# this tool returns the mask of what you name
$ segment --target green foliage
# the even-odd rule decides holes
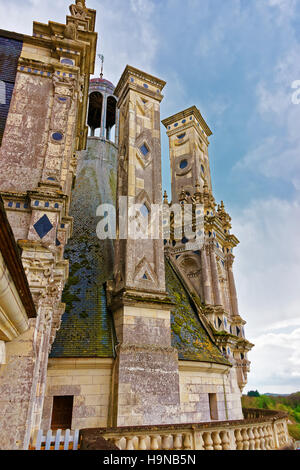
[[[261,395],[257,396],[252,394],[252,392],[248,392],[248,395],[242,397],[242,406],[245,408],[254,408],[276,410],[283,411],[289,414],[290,424],[288,425],[289,433],[295,440],[300,440],[300,392],[295,393],[288,396],[273,396]]]
[[[298,424],[288,424],[288,429],[290,436],[296,440],[296,441],[300,441],[300,425]]]
[[[259,397],[260,395],[258,391],[257,390],[255,391],[249,391],[247,395],[247,396],[252,397]]]

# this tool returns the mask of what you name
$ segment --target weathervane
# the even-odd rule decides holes
[[[99,59],[100,57],[101,65],[101,70],[100,77],[102,80],[103,76],[103,69],[104,59],[104,55],[100,54],[98,54]]]

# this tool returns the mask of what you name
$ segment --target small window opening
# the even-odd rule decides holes
[[[52,420],[51,421],[51,429],[54,430],[62,429],[63,430],[67,429],[71,429],[72,421],[73,404],[74,398],[73,396],[54,396],[53,399]]]
[[[214,393],[210,393],[209,396],[210,417],[210,419],[213,421],[218,420],[218,414],[217,399],[217,395]]]

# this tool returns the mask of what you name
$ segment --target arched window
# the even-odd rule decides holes
[[[91,131],[91,136],[95,136],[95,131],[96,129],[100,129],[101,125],[102,108],[103,104],[103,97],[101,93],[99,92],[94,92],[90,94],[89,100],[88,121],[88,126],[90,127]]]
[[[106,122],[106,139],[109,140],[115,141],[115,135],[116,115],[116,100],[113,96],[109,96],[107,99],[107,103]]]

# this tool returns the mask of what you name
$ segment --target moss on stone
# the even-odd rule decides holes
[[[218,348],[209,337],[200,321],[197,313],[193,307],[193,303],[194,299],[191,299],[182,282],[172,267],[170,261],[166,259],[166,285],[169,296],[176,305],[172,308],[171,315],[172,339],[172,345],[178,349],[179,359],[184,360],[189,360],[227,364],[229,364]]]

